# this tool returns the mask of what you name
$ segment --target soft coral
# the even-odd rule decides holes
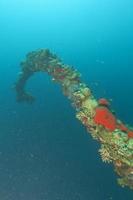
[[[115,117],[108,108],[99,106],[99,107],[96,108],[95,112],[94,121],[96,124],[104,126],[107,130],[112,131],[114,131],[116,128],[116,119]]]

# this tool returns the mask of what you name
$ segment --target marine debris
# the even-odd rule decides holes
[[[70,66],[63,63],[55,54],[51,53],[49,49],[42,49],[28,53],[25,60],[21,64],[21,71],[19,75],[18,79],[15,85],[16,93],[18,102],[26,102],[31,103],[34,101],[34,97],[25,90],[26,82],[34,73],[39,72],[45,72],[49,74],[54,82],[60,84],[64,95],[66,95],[71,102],[74,107],[76,111],[76,118],[85,126],[87,130],[92,136],[92,138],[97,140],[101,145],[99,152],[103,161],[107,163],[112,163],[115,171],[119,177],[118,182],[122,187],[127,186],[131,189],[133,189],[133,127],[130,127],[119,120],[114,114],[111,110],[109,101],[104,98],[97,100],[92,93],[91,89],[87,85],[81,81],[81,75],[77,70]]]

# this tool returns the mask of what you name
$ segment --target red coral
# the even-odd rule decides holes
[[[100,98],[98,101],[99,105],[107,106],[111,105],[110,104],[108,100],[104,98]]]
[[[133,138],[133,131],[128,131],[128,138]]]
[[[123,123],[119,123],[118,125],[117,123],[117,128],[121,130],[122,131],[127,132],[128,130],[128,129]]]
[[[94,118],[94,121],[96,124],[104,126],[107,130],[112,131],[114,131],[116,128],[116,119],[114,115],[110,112],[108,108],[104,107],[97,107],[95,111],[96,111]]]

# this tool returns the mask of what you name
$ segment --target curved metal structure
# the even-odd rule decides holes
[[[76,112],[76,118],[80,120],[82,124],[86,127],[87,131],[91,134],[93,139],[95,139],[100,142],[101,146],[99,150],[103,162],[112,163],[113,167],[114,165],[115,172],[119,175],[118,182],[122,187],[127,186],[131,189],[133,189],[133,128],[126,125],[118,119],[112,112],[110,108],[110,103],[104,98],[98,100],[94,97],[90,88],[86,84],[81,81],[80,77],[80,73],[74,68],[63,63],[56,55],[52,53],[47,49],[40,49],[42,50],[35,51],[28,53],[25,60],[21,64],[21,71],[19,75],[18,79],[15,85],[16,93],[18,102],[26,102],[31,103],[35,100],[30,94],[25,91],[26,82],[34,73],[39,72],[46,72],[52,77],[52,81],[60,84],[64,95],[65,95],[71,100],[72,104],[75,108]]]

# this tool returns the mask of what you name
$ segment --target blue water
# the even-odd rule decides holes
[[[133,33],[133,1],[129,0],[40,0],[1,0],[0,3],[0,67],[0,125],[0,200],[109,200],[133,200],[133,192],[126,188],[123,189],[116,184],[116,175],[113,171],[112,166],[103,163],[97,153],[99,146],[90,136],[82,125],[75,118],[75,113],[69,102],[62,94],[59,86],[50,82],[50,78],[46,75],[38,74],[31,78],[27,86],[30,91],[37,97],[36,101],[33,105],[18,104],[15,99],[15,92],[12,88],[13,84],[16,80],[18,72],[20,71],[19,64],[24,58],[27,52],[41,48],[48,48],[59,55],[63,59],[64,63],[74,65],[82,74],[82,78],[92,89],[96,97],[106,97],[112,100],[112,107],[120,118],[129,124],[133,124],[133,108],[132,104],[133,96],[133,41],[132,37]]]

